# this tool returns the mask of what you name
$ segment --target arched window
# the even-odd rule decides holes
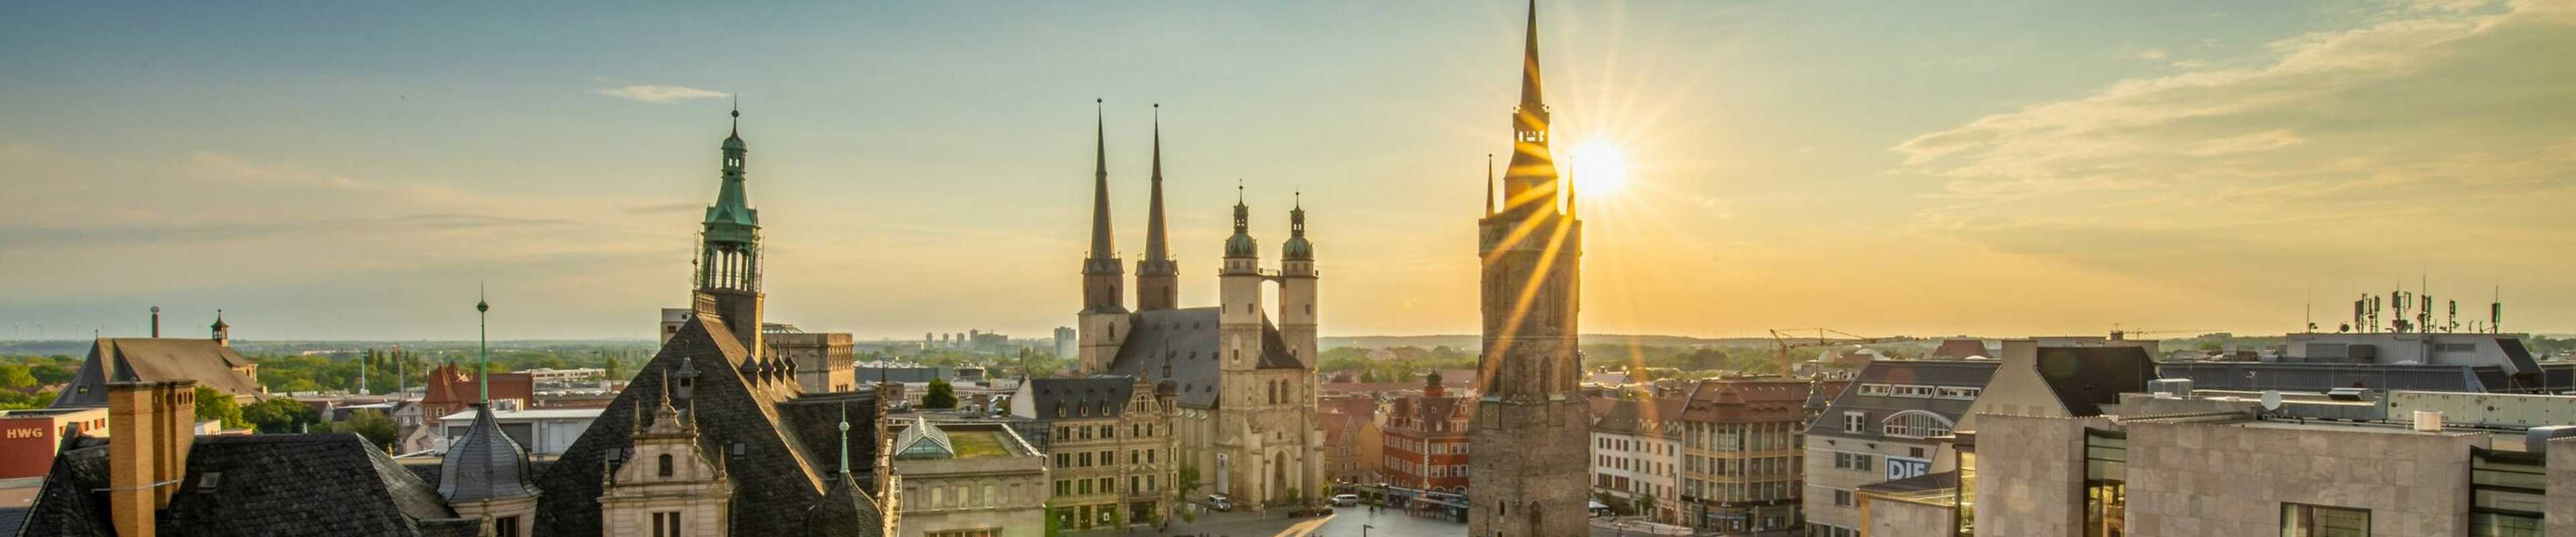
[[[1953,423],[1949,420],[1933,413],[1917,410],[1908,410],[1892,415],[1882,421],[1882,430],[1885,435],[1907,438],[1929,438],[1949,435],[1952,431]]]
[[[658,457],[657,476],[664,478],[668,478],[672,477],[674,473],[673,464],[673,456],[669,454],[663,454]]]

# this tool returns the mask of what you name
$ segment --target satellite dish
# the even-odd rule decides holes
[[[2261,407],[2267,412],[2277,411],[2283,406],[2283,400],[2281,392],[2268,390],[2261,393],[2260,403]]]

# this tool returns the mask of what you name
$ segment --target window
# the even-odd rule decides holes
[[[680,512],[651,512],[653,523],[652,537],[681,537],[683,533]]]
[[[1885,435],[1909,438],[1926,438],[1950,435],[1952,423],[1938,415],[1916,410],[1909,410],[1897,414],[1886,419],[1882,424],[1882,431]]]
[[[2100,431],[2088,429],[2086,433],[2085,470],[2085,537],[2117,537],[2125,535],[2125,479],[2126,445],[2125,434],[2113,431]]]
[[[1071,492],[1070,482],[1066,480],[1056,480],[1054,483],[1054,495],[1060,496],[1069,495]]]
[[[497,517],[494,522],[494,537],[518,537],[523,534],[520,531],[520,518],[516,516]]]
[[[663,454],[658,456],[657,476],[663,478],[669,478],[674,475],[673,462],[673,456],[669,454]]]
[[[1060,468],[1070,468],[1071,454],[1065,453],[1057,453],[1055,456],[1055,467]]]
[[[1933,397],[1936,391],[1935,387],[1918,385],[1898,385],[1893,387],[1895,396],[1900,397],[1926,398]]]
[[[1862,384],[1859,388],[1859,394],[1867,396],[1886,396],[1891,394],[1891,386],[1887,384]]]
[[[2472,447],[2471,471],[2470,536],[2541,536],[2546,515],[2548,478],[2545,458],[2538,454],[2522,452],[2501,452]]]
[[[1939,387],[1937,397],[1942,399],[1973,400],[1977,398],[1981,392],[1981,388],[1959,387]]]
[[[2283,537],[2366,537],[2370,535],[2370,510],[2291,503],[2282,503],[2281,529]]]

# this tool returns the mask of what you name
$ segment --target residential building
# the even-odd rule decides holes
[[[1801,465],[1810,455],[1800,449],[1806,438],[1805,405],[1813,389],[1808,381],[1774,377],[1701,379],[1678,402],[1680,464],[1679,503],[1669,508],[1676,512],[1676,524],[1687,525],[1715,535],[1784,536],[1797,534],[1801,517]]]
[[[1062,528],[1072,529],[1106,528],[1157,523],[1168,518],[1176,491],[1173,482],[1185,460],[1175,460],[1176,439],[1166,402],[1175,394],[1163,388],[1169,384],[1124,376],[1095,376],[1089,377],[1028,379],[1011,399],[1010,415],[1039,422],[1033,430],[1042,431],[1041,448],[1051,463],[1048,475],[1052,514]]]
[[[1592,425],[1592,488],[1595,494],[1612,500],[1613,507],[1658,523],[1678,524],[1683,517],[1681,506],[1683,399],[1614,400]]]
[[[481,382],[470,364],[463,366],[450,362],[430,370],[425,376],[424,396],[419,403],[424,416],[446,417],[467,411],[471,405],[483,400],[494,401],[499,408],[526,408],[534,398],[534,378],[528,373],[494,373],[488,384]]]
[[[1375,483],[1365,479],[1366,475],[1361,454],[1361,435],[1380,431],[1372,424],[1377,418],[1377,400],[1367,395],[1339,395],[1320,398],[1318,420],[1325,434],[1325,463],[1326,479],[1333,483]]]
[[[1389,403],[1384,425],[1382,448],[1388,484],[1434,492],[1462,494],[1469,488],[1471,456],[1468,424],[1473,412],[1466,398],[1449,395],[1441,382],[1442,375],[1435,372],[1428,377],[1420,394],[1397,398]]]
[[[903,476],[903,533],[904,537],[1041,537],[1044,533],[1051,484],[1047,454],[1003,423],[987,421],[944,421],[917,414],[908,420],[897,417],[892,446],[894,471]]]

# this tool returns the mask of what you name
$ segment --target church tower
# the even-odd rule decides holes
[[[736,123],[732,132],[722,143],[722,167],[720,188],[717,201],[706,210],[697,262],[696,288],[693,294],[693,309],[718,315],[745,349],[757,356],[765,351],[761,334],[764,297],[759,288],[760,262],[757,211],[748,205],[746,187],[746,145],[738,133],[739,110],[731,112]]]
[[[1138,263],[1138,276],[1136,286],[1138,311],[1170,310],[1177,307],[1178,267],[1169,254],[1166,235],[1162,166],[1159,131],[1159,105],[1157,103],[1153,139],[1151,185],[1145,256]]]
[[[1098,109],[1100,102],[1096,100],[1095,190],[1090,249],[1082,264],[1084,307],[1078,314],[1079,342],[1077,373],[1083,375],[1105,373],[1117,353],[1130,320],[1119,290],[1123,275],[1113,244],[1105,154],[1105,118]]]
[[[1227,371],[1250,370],[1257,366],[1262,350],[1262,330],[1265,316],[1262,310],[1262,288],[1266,277],[1261,274],[1257,243],[1248,233],[1249,207],[1241,200],[1241,187],[1238,185],[1238,202],[1233,209],[1234,233],[1224,242],[1224,255],[1220,272],[1220,309],[1218,317],[1220,348],[1223,353],[1220,368]]]
[[[1301,195],[1290,213],[1290,237],[1282,245],[1282,262],[1280,274],[1278,327],[1289,350],[1301,363],[1313,365],[1318,361],[1317,317],[1317,286],[1319,274],[1314,267],[1314,249],[1305,232],[1305,216]]]
[[[1482,447],[1470,461],[1471,535],[1482,537],[1557,537],[1586,535],[1588,407],[1578,391],[1579,358],[1576,344],[1582,226],[1566,203],[1572,197],[1570,184],[1557,175],[1550,149],[1549,114],[1543,99],[1534,0],[1526,27],[1521,98],[1512,120],[1514,150],[1503,178],[1501,207],[1487,204],[1487,215],[1479,221],[1483,331],[1478,400],[1470,442]]]

